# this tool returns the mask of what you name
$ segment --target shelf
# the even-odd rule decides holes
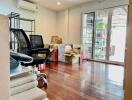
[[[30,22],[34,21],[35,21],[35,20],[23,18],[14,18],[16,19],[24,21],[32,21]]]

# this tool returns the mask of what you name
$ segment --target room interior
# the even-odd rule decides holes
[[[0,84],[0,100],[132,100],[132,81],[131,77],[132,71],[132,60],[131,62],[132,46],[131,44],[132,40],[131,30],[132,18],[132,10],[131,6],[132,0],[0,0],[0,25],[1,23],[0,32],[0,47],[2,52],[0,54],[1,65],[0,76],[1,81]]]

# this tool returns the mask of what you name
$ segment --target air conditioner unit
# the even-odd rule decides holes
[[[38,9],[37,4],[35,4],[31,2],[24,0],[18,0],[17,7],[23,9],[35,12],[39,10]]]

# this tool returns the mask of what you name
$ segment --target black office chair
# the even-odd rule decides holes
[[[43,40],[42,35],[29,35],[31,46],[32,49],[37,49],[44,48],[44,44]],[[51,50],[50,49],[50,47],[49,47],[44,50]],[[50,60],[48,58],[46,62],[49,62]],[[47,51],[47,52],[48,52],[49,51]],[[50,53],[51,55],[51,52]]]
[[[33,43],[33,40],[31,40],[32,42],[32,46],[31,43],[28,37],[24,31],[25,30],[19,29],[10,29],[11,32],[15,34],[14,35],[18,41],[18,45],[19,43],[18,48],[18,52],[21,53],[25,54],[29,56],[33,57],[33,62],[29,63],[26,63],[22,62],[21,64],[24,66],[34,66],[39,67],[39,64],[43,64],[49,59],[50,55],[50,51],[49,49],[41,48],[41,47],[45,45],[43,44],[42,46],[38,46],[38,43],[37,45],[35,44],[39,42],[37,42]],[[39,54],[46,54],[46,56],[47,57],[43,58],[36,56]],[[37,41],[39,40],[38,38]],[[46,79],[46,76],[45,77]]]
[[[18,41],[19,45],[18,52],[21,53],[28,55],[33,57],[33,62],[31,63],[26,64],[22,63],[24,66],[30,66],[30,65],[34,66],[34,65],[38,66],[39,64],[43,64],[44,63],[49,59],[50,55],[50,50],[48,49],[43,48],[42,46],[38,46],[39,44],[36,45],[37,42],[35,43],[33,43],[33,38],[32,41],[32,45],[28,37],[25,32],[21,29],[10,29],[11,32],[13,32]],[[46,54],[46,56],[47,57],[43,58],[37,56],[33,56],[33,55],[37,55],[38,54]],[[38,41],[40,42],[38,38],[37,41]]]

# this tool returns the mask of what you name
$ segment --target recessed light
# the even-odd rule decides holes
[[[61,2],[58,1],[57,4],[59,7],[61,4]]]

